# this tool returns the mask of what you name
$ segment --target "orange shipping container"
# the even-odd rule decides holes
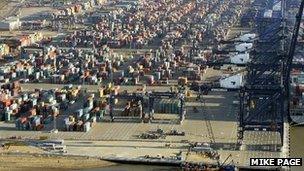
[[[102,109],[105,109],[107,107],[107,103],[106,102],[102,102],[100,105],[101,110]]]
[[[150,73],[150,69],[148,68],[144,68],[144,73],[146,74]]]
[[[57,117],[59,115],[59,111],[54,111],[52,112],[53,116]]]
[[[84,77],[86,77],[90,76],[90,71],[85,71],[84,73]]]
[[[19,88],[20,86],[20,85],[19,81],[15,81],[14,80],[13,85],[14,90],[15,88]]]
[[[29,110],[29,115],[31,116],[36,115],[36,110],[37,109],[33,108]]]
[[[75,12],[77,13],[81,12],[82,8],[82,6],[78,4],[78,5],[75,6]]]
[[[54,59],[57,55],[55,51],[50,51],[52,52],[49,52],[48,56],[52,59]]]
[[[11,104],[11,100],[9,99],[5,99],[7,100],[2,100],[3,106],[5,107],[9,107]]]

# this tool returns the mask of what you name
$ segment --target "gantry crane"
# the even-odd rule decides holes
[[[178,113],[180,117],[178,118],[181,124],[184,119],[186,114],[185,105],[185,98],[183,93],[181,92],[177,93],[173,92],[150,92],[148,93],[149,103],[149,115],[150,121],[152,120],[154,112],[153,108],[154,106],[155,99],[168,98],[174,98],[179,99],[180,103],[179,111]]]
[[[116,98],[129,100],[133,100],[139,102],[140,108],[141,109],[142,109],[142,106],[144,103],[144,99],[143,95],[139,94],[119,94],[115,95],[112,93],[111,95],[110,93],[109,102],[109,110],[110,108],[109,112],[112,123],[113,122],[115,118],[113,113],[113,109],[115,104],[115,100]],[[140,111],[139,116],[139,117],[143,122],[144,117],[143,110]]]
[[[256,48],[258,52],[261,52],[261,55],[255,55],[252,60],[250,65],[248,66],[247,83],[240,91],[240,104],[239,139],[242,140],[244,131],[249,130],[276,131],[280,133],[281,139],[281,143],[283,143],[284,121],[286,117],[289,117],[289,97],[290,71],[293,66],[292,61],[299,31],[300,23],[303,11],[304,1],[302,1],[298,12],[292,37],[288,51],[285,46],[288,37],[285,32],[286,25],[285,10],[286,1],[282,1],[282,9],[278,17],[272,20],[272,18],[267,18],[265,21],[261,20],[257,22],[259,29],[258,31],[263,32],[273,30],[272,34],[269,34],[265,37],[261,37],[259,41],[256,44]],[[275,30],[280,30],[279,32],[275,32]]]
[[[240,102],[239,125],[239,131],[238,138],[242,140],[244,131],[249,130],[276,131],[280,133],[282,143],[283,141],[284,118],[289,117],[290,85],[290,74],[291,68],[295,67],[304,69],[302,64],[293,64],[292,61],[295,51],[301,21],[303,12],[304,0],[302,0],[296,19],[292,37],[290,42],[286,43],[288,36],[286,36],[285,29],[286,26],[285,22],[285,1],[282,1],[282,10],[273,18],[265,18],[261,17],[256,19],[257,30],[258,34],[257,39],[253,39],[250,41],[254,41],[254,49],[249,52],[250,56],[250,61],[242,63],[236,64],[229,61],[217,61],[207,62],[206,64],[210,66],[221,66],[226,64],[239,66],[243,66],[247,68],[246,83],[240,90]],[[290,44],[288,51],[283,44]],[[270,4],[275,1],[269,0],[266,4]],[[205,89],[203,84],[200,88]],[[212,88],[206,87],[210,90]]]
[[[297,42],[297,39],[299,34],[300,26],[302,18],[304,5],[304,0],[302,0],[300,5],[298,13],[296,17],[296,20],[293,32],[292,38],[290,43],[290,47],[288,53],[287,58],[284,69],[284,85],[286,94],[286,98],[288,109],[287,111],[289,119],[290,120],[290,80],[290,75],[293,64],[292,64]]]

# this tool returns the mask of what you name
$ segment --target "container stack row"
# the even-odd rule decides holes
[[[83,108],[77,109],[74,113],[74,115],[71,115],[67,117],[64,119],[65,129],[67,131],[78,131],[87,132],[95,125],[93,124],[97,122],[97,119],[98,113],[100,118],[100,111],[99,107],[95,107],[94,109],[94,94],[90,95],[85,101],[83,105]]]
[[[39,130],[43,129],[45,124],[48,124],[63,111],[65,111],[68,107],[70,102],[78,99],[80,87],[67,86],[59,90],[50,90],[46,91],[37,89],[33,92],[24,92],[20,91],[20,87],[19,82],[16,81],[10,84],[6,84],[2,85],[0,92],[0,119],[9,122],[15,122],[16,129],[23,130]]]

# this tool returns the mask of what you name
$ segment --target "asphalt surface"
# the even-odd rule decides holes
[[[38,132],[32,131],[18,131],[14,128],[14,124],[4,123],[0,123],[0,138],[7,138],[13,136],[21,136],[25,138],[38,138],[41,136],[47,136],[51,138],[65,139],[67,147],[68,154],[77,155],[84,155],[104,157],[119,157],[134,158],[146,155],[154,156],[158,155],[173,156],[180,151],[183,151],[183,155],[186,156],[187,147],[187,143],[181,143],[186,140],[193,142],[210,142],[204,118],[202,114],[202,108],[195,101],[187,104],[187,111],[186,120],[181,124],[174,124],[152,123],[148,124],[131,122],[104,122],[98,123],[88,132],[68,132],[60,131],[56,134],[45,131]],[[237,165],[243,166],[248,165],[249,158],[254,157],[280,157],[280,152],[270,151],[261,148],[272,143],[271,147],[275,146],[279,146],[269,134],[256,134],[252,132],[245,133],[245,139],[247,144],[253,146],[255,145],[256,149],[252,149],[248,148],[243,150],[236,149],[237,133],[237,113],[238,107],[232,104],[233,100],[237,98],[235,92],[212,92],[204,97],[206,100],[206,111],[212,127],[215,138],[215,144],[219,146],[218,150],[221,155],[222,162],[229,154],[233,154],[232,158]],[[186,132],[186,136],[168,136],[163,139],[152,140],[139,138],[140,134],[150,131],[154,131],[160,128],[167,132],[173,129]],[[209,161],[208,159],[197,156],[194,154],[186,157],[187,161],[191,161],[195,162],[202,161]],[[192,110],[192,105],[197,105],[199,110],[198,114]],[[45,85],[47,89],[52,88],[52,85]],[[171,144],[171,148],[165,147],[167,143]],[[34,89],[33,85],[26,85]],[[75,103],[71,108],[79,105]],[[153,87],[156,88],[163,89],[163,87]],[[90,89],[94,91],[94,86]],[[21,86],[25,88],[25,84]],[[40,87],[42,85],[35,85]]]

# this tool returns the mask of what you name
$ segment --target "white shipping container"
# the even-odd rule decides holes
[[[70,122],[68,117],[67,117],[65,119],[64,117],[64,122],[67,126]]]
[[[79,73],[80,72],[80,68],[75,68],[75,73]]]
[[[17,98],[17,103],[20,104],[21,104],[22,100],[22,98],[20,97]]]
[[[23,94],[23,101],[27,101],[28,99],[28,94]]]
[[[71,121],[70,123],[69,118],[65,118],[64,121],[66,127],[66,131],[67,129],[68,131],[71,124]]]
[[[31,98],[36,98],[37,97],[35,93],[32,93],[28,96]]]
[[[231,62],[231,63],[236,64],[245,64],[249,62],[250,60],[250,58],[249,53],[245,53],[243,54],[239,54],[235,55],[230,58]]]
[[[253,48],[253,44],[251,43],[242,43],[235,46],[236,51],[240,52],[244,52],[248,50]]]
[[[221,88],[233,89],[237,89],[241,87],[242,85],[243,87],[243,75],[241,74],[236,74],[238,75],[229,76],[225,78],[220,79],[220,84]]]
[[[40,77],[40,72],[36,72],[35,75],[35,79],[39,79]]]
[[[40,76],[44,76],[44,71],[40,71]]]
[[[3,74],[8,73],[10,71],[9,67],[1,67],[0,69],[0,73]]]
[[[84,125],[84,132],[86,132],[90,131],[91,127],[91,123],[90,122],[86,122]]]
[[[61,100],[64,101],[66,100],[66,94],[61,94],[60,97]]]
[[[272,18],[272,15],[273,11],[271,10],[266,10],[264,13],[264,18]]]
[[[37,104],[37,99],[33,98],[35,99],[31,99],[31,102],[32,106],[36,106]]]
[[[64,81],[65,77],[65,75],[60,75],[60,81]]]
[[[30,76],[33,72],[33,68],[31,67],[27,69],[28,76],[29,74]]]
[[[96,122],[97,119],[96,116],[94,116],[91,118],[92,122]]]
[[[92,82],[96,82],[97,81],[97,77],[95,75],[91,77],[92,81]]]
[[[170,68],[170,63],[168,62],[164,62],[165,69],[166,67],[167,69]]]
[[[254,41],[252,40],[256,38],[256,34],[245,34],[241,36],[240,35],[239,40],[246,42],[249,41],[251,41],[249,42]]]
[[[10,107],[11,110],[13,110],[17,108],[19,106],[15,103],[13,103]]]
[[[57,103],[57,101],[55,99],[51,101],[50,104],[52,105],[56,105]]]
[[[17,75],[16,72],[13,72],[11,75],[12,78],[16,78]]]
[[[54,99],[55,98],[51,95],[50,94],[47,98],[47,102],[51,103]]]
[[[282,4],[280,0],[279,2],[278,2],[273,6],[272,10],[275,11],[281,11],[281,9],[282,5],[280,4]]]

